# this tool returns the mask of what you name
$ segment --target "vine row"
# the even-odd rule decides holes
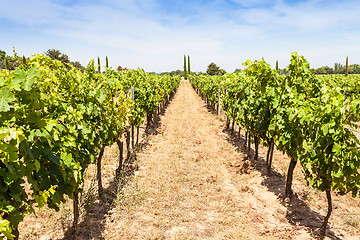
[[[268,147],[267,164],[268,174],[271,174],[272,154],[275,147],[289,156],[290,160],[288,168],[284,197],[290,200],[293,194],[291,186],[294,168],[300,162],[307,184],[318,190],[326,192],[326,196],[328,200],[328,212],[321,227],[320,238],[324,238],[326,228],[332,209],[331,191],[341,194],[351,193],[354,198],[359,194],[360,184],[360,165],[359,140],[354,133],[358,127],[356,123],[360,122],[360,94],[358,82],[359,76],[316,76],[310,72],[310,65],[303,56],[299,56],[294,52],[291,56],[286,75],[282,75],[263,60],[248,61],[244,63],[245,69],[239,73],[228,74],[223,76],[191,76],[190,80],[195,89],[203,95],[212,106],[221,105],[229,120],[246,130],[246,143],[250,153],[251,136],[255,145],[255,154],[254,158],[258,158],[258,147],[260,143]],[[221,90],[219,99],[219,86]]]

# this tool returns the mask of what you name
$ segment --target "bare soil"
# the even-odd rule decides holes
[[[137,154],[134,170],[131,175],[124,175],[121,184],[114,179],[118,158],[117,146],[108,147],[104,153],[103,180],[107,195],[107,200],[101,202],[96,195],[95,165],[88,170],[84,193],[81,199],[83,206],[77,235],[69,230],[72,218],[71,200],[62,205],[59,212],[44,208],[38,212],[37,217],[32,215],[26,217],[20,228],[21,239],[211,239],[317,239],[318,230],[326,213],[327,205],[325,194],[306,186],[299,163],[295,168],[293,187],[295,195],[290,203],[284,202],[282,197],[284,193],[285,176],[290,160],[279,151],[274,150],[273,169],[271,176],[267,175],[265,166],[266,148],[259,146],[259,160],[246,159],[247,154],[244,146],[244,132],[238,137],[238,127],[235,127],[236,133],[225,129],[225,122],[209,109],[192,88],[188,81],[182,81],[177,93],[158,123],[158,127],[152,136],[144,135],[142,139],[142,149]],[[360,201],[349,196],[333,196],[334,207],[327,231],[326,239],[360,239]]]

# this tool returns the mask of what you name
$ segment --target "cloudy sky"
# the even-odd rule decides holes
[[[110,66],[115,67],[119,65],[124,67],[133,68],[141,67],[148,71],[162,72],[183,69],[183,54],[190,55],[192,71],[205,71],[208,64],[212,62],[231,73],[248,59],[264,59],[272,65],[278,60],[281,68],[288,65],[291,52],[296,51],[307,59],[314,68],[326,65],[332,67],[335,62],[344,63],[347,55],[350,63],[360,63],[360,2],[356,0],[187,0],[14,0],[8,1],[0,0],[0,49],[11,55],[14,46],[19,55],[30,56],[35,53],[43,53],[48,49],[57,49],[69,56],[71,61],[80,61],[84,66],[92,59],[108,57]]]

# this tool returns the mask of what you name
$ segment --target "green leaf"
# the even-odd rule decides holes
[[[21,83],[21,87],[26,91],[30,91],[32,88],[33,83],[37,80],[36,79],[40,77],[40,75],[36,68],[34,67],[30,69],[27,72],[19,68],[14,71],[14,77],[12,81],[14,85]]]
[[[353,100],[351,104],[353,112],[355,112],[355,113],[359,111],[360,111],[360,99],[356,99],[354,100]]]
[[[48,195],[47,196],[46,191],[44,194],[41,190],[38,195],[33,196],[35,200],[38,205],[39,208],[41,208],[47,203]]]
[[[56,205],[56,206],[60,206],[59,205],[61,202],[61,198],[59,193],[58,192],[54,192],[56,193],[53,193],[52,203]]]
[[[324,124],[321,128],[324,135],[327,135],[329,131],[329,126],[330,128],[329,124]]]
[[[8,87],[4,87],[0,89],[0,112],[6,112],[10,110],[10,103],[15,100],[15,98],[11,92],[11,89]]]
[[[105,101],[107,97],[106,94],[105,90],[104,89],[100,89],[98,99],[99,97],[99,102],[101,103]]]
[[[46,127],[45,127],[48,132],[51,132],[54,126],[55,128],[57,125],[57,120],[53,119],[50,120],[49,119],[46,123]]]
[[[335,142],[333,146],[333,147],[332,151],[337,154],[339,154],[341,152],[342,148],[342,146],[336,142]]]
[[[40,75],[36,68],[34,67],[32,68],[31,68],[28,72],[26,80],[23,86],[25,88],[23,89],[27,91],[31,90],[32,85],[35,81],[36,79],[40,77]]]
[[[35,165],[37,173],[39,171],[41,166],[38,160],[35,160]]]
[[[272,87],[267,90],[267,94],[270,96],[275,96],[275,89],[276,88]]]
[[[71,167],[73,162],[72,160],[73,160],[71,153],[61,153],[61,155],[60,156],[66,166]]]
[[[21,143],[21,150],[22,148],[25,152],[27,156],[28,155],[31,159],[34,159],[33,153],[32,152],[28,145],[27,145],[25,141]]]
[[[55,164],[58,166],[60,166],[60,158],[55,154],[48,149],[45,149],[44,152],[47,157]]]
[[[10,221],[2,219],[1,215],[0,218],[0,233],[2,234],[9,239],[13,240],[15,236],[13,235],[12,234],[12,230],[10,225]]]
[[[335,176],[333,177],[340,178],[344,175],[342,169],[340,169],[332,175]]]

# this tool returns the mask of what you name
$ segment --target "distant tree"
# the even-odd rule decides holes
[[[5,57],[5,69],[9,70],[9,66],[8,59],[9,58]]]
[[[16,69],[19,65],[19,61],[18,61],[19,59],[17,58],[5,55],[3,58],[3,60],[0,60],[0,69],[5,69],[12,70]]]
[[[318,69],[310,68],[310,71],[315,74],[319,74],[318,71]]]
[[[174,70],[176,71],[167,72],[163,72],[159,74],[162,75],[168,75],[173,76],[178,75],[184,77],[184,71],[178,70]]]
[[[22,64],[25,66],[27,62],[27,61],[24,55],[23,54],[22,60]]]
[[[234,73],[237,73],[243,71],[240,69],[235,69]]]
[[[220,69],[220,71],[219,75],[223,75],[227,73],[224,69]]]
[[[325,66],[323,67],[325,74],[333,74],[334,72],[333,68],[327,67],[329,66]]]
[[[4,61],[4,60],[6,56],[6,52],[1,50],[0,51],[0,61]]]
[[[333,74],[334,72],[333,68],[331,68],[327,66],[322,66],[322,67],[315,69],[309,69],[315,74],[319,74],[323,75],[328,74]]]
[[[82,66],[79,61],[74,61],[76,62],[71,62],[72,65],[77,69],[81,71],[84,71],[85,69],[86,68]]]
[[[184,72],[180,70],[176,70],[175,72],[172,72],[169,74],[176,75],[184,76]]]
[[[119,66],[115,69],[119,72],[121,72],[127,70],[126,66],[124,69],[122,66]]]
[[[219,67],[214,63],[213,62],[208,65],[206,73],[209,75],[220,75],[221,72]]]
[[[5,51],[1,50],[0,51],[0,69],[4,69],[13,70],[17,67],[19,66],[19,58],[16,53],[14,48],[13,50],[14,56],[8,56]]]
[[[186,59],[186,57],[184,54],[184,79],[187,79],[188,78],[187,73]]]
[[[279,69],[278,64],[278,60],[276,60],[276,66],[275,68],[278,72]]]
[[[346,61],[345,72],[345,76],[348,76],[349,72],[348,58],[347,56]]]
[[[108,57],[106,55],[106,68],[108,68]]]
[[[360,74],[360,65],[358,64],[352,64],[354,65],[350,65],[350,70],[352,74]]]
[[[15,49],[15,47],[13,47],[13,58],[15,59],[19,58],[19,57]]]
[[[279,74],[285,75],[288,74],[288,70],[287,72],[286,68],[282,68],[284,69],[279,69]]]
[[[45,55],[50,57],[52,59],[61,61],[63,63],[70,63],[70,61],[68,55],[62,53],[58,50],[52,49],[48,49],[45,53]]]
[[[79,61],[71,62],[68,55],[66,54],[61,53],[59,50],[52,49],[48,49],[45,53],[45,55],[51,58],[51,59],[58,60],[65,64],[70,64],[74,66],[76,68],[81,71],[84,71],[85,69],[86,68],[82,66]],[[24,62],[24,58],[25,60],[24,56],[22,62]]]
[[[101,73],[100,58],[98,56],[98,73]]]
[[[344,66],[343,65],[339,63],[335,63],[334,66],[334,73],[336,74],[340,74],[342,69],[343,69]]]
[[[189,74],[191,73],[190,66],[190,58],[188,54],[188,64],[187,62],[188,66],[187,70]]]

